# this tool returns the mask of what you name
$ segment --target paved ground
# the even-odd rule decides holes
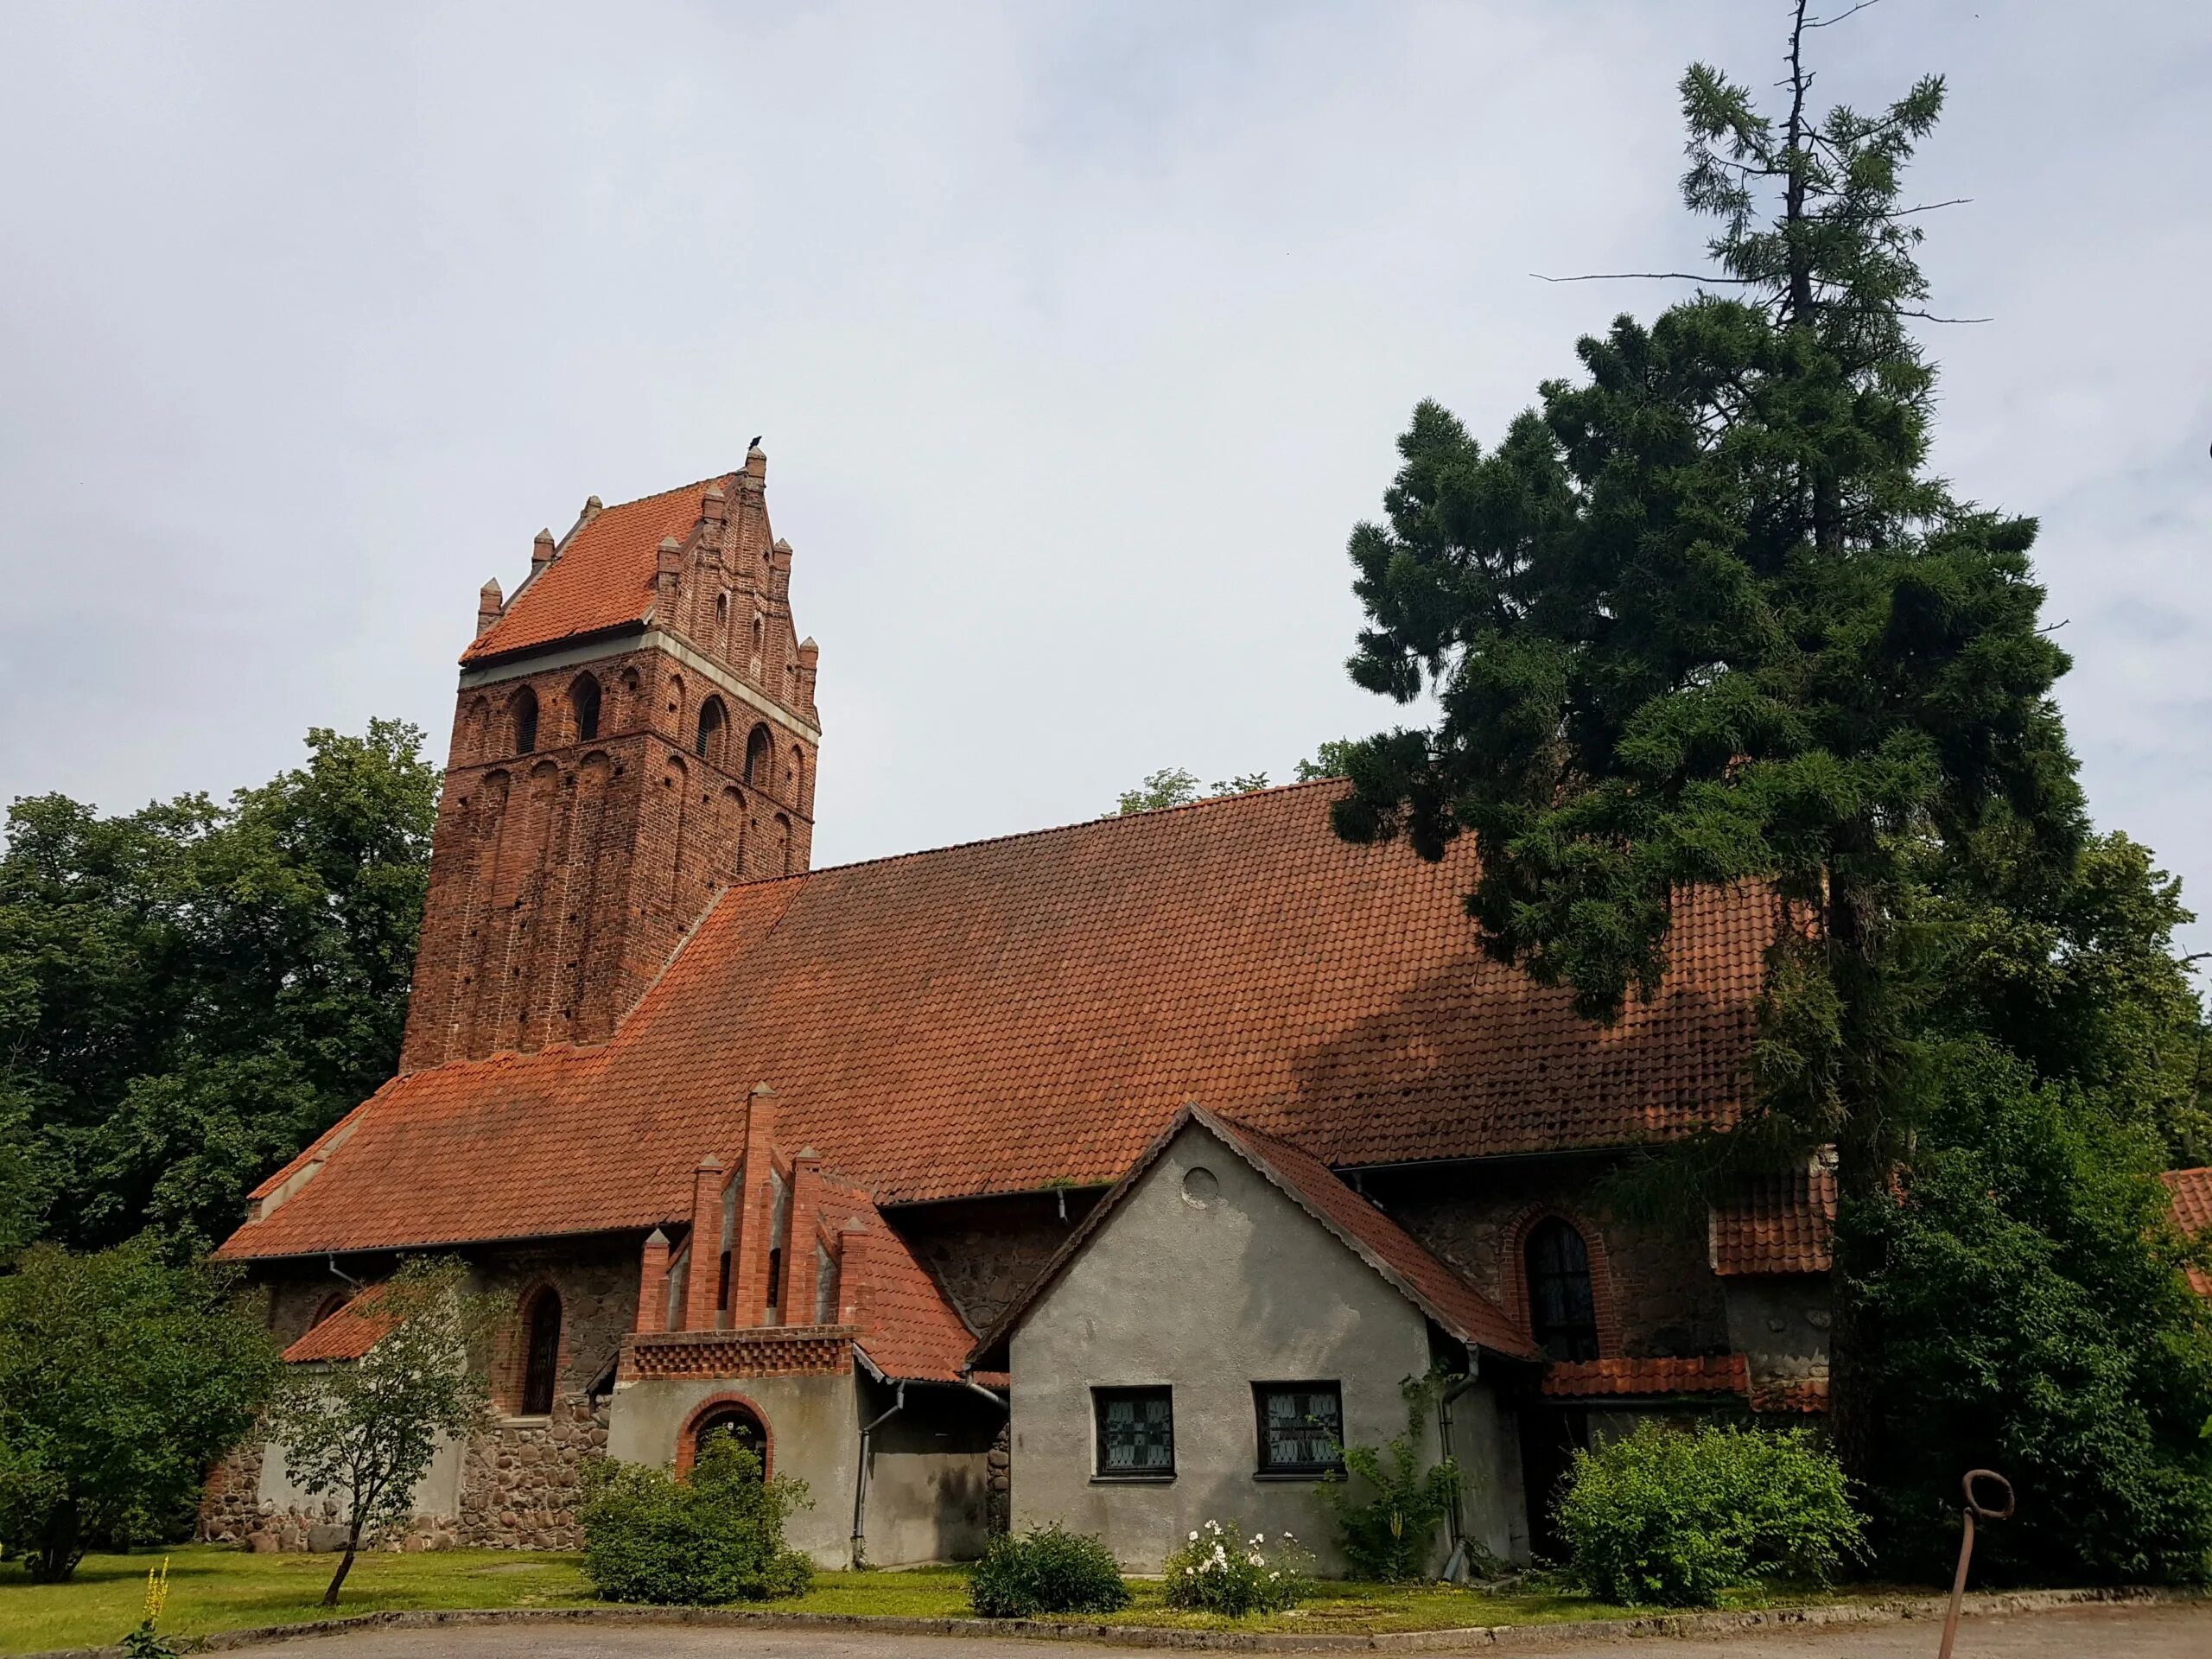
[[[624,1629],[533,1625],[451,1630],[394,1630],[300,1640],[271,1649],[272,1659],[639,1659],[667,1655],[672,1659],[1075,1659],[1132,1651],[1079,1643],[1020,1642],[994,1638],[876,1637],[797,1630],[751,1631],[661,1626]],[[2131,1609],[2092,1609],[1965,1620],[1955,1659],[2206,1659],[2212,1655],[2212,1605]],[[1649,1655],[1651,1659],[1758,1659],[1769,1654],[1793,1659],[1933,1659],[1941,1636],[1939,1622],[1916,1620],[1872,1627],[1688,1642],[1657,1638],[1573,1649],[1586,1653]],[[1166,1659],[1155,1649],[1146,1659]]]

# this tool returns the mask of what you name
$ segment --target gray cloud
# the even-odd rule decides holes
[[[1694,258],[1700,234],[1675,207],[1675,76],[1694,55],[1767,79],[1781,8],[1744,0],[1651,5],[1172,6],[86,7],[18,3],[0,13],[0,138],[15,165],[0,238],[0,791],[60,788],[111,806],[267,776],[308,726],[402,713],[442,737],[479,582],[518,575],[538,525],[727,466],[765,431],[776,525],[798,548],[794,602],[823,645],[820,859],[840,860],[1087,817],[1155,765],[1283,774],[1319,740],[1389,722],[1338,671],[1357,622],[1341,550],[1351,523],[1375,512],[1411,404],[1433,394],[1494,433],[1616,308],[1655,309],[1662,292],[1538,284],[1527,274]],[[2195,172],[2211,140],[2212,15],[2183,0],[2128,8],[1928,3],[1882,8],[1834,33],[1822,92],[1872,100],[1930,67],[1952,76],[1953,108],[1919,170],[1928,194],[1975,200],[1930,219],[1928,261],[1944,307],[1998,321],[1936,333],[1948,402],[1938,462],[1970,495],[2044,517],[2041,564],[2079,665],[2064,696],[2101,817],[2139,833],[2194,883],[2212,879],[2205,722],[2181,711],[2203,680],[2212,353],[2200,301],[2212,232]]]

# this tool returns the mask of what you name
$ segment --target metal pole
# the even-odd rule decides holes
[[[1992,1520],[2008,1519],[2014,1511],[2015,1496],[2008,1480],[1992,1471],[1977,1469],[1967,1471],[1962,1482],[1964,1498],[1962,1541],[1939,1650],[1939,1659],[1952,1659],[1953,1651],[1975,1536],[1977,1516]],[[2001,1508],[1985,1505],[1975,1495],[1976,1480],[1990,1481],[2002,1490]]]

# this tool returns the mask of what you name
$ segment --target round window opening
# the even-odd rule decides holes
[[[1211,1169],[1202,1166],[1191,1167],[1185,1176],[1182,1189],[1185,1200],[1196,1207],[1205,1207],[1218,1195],[1219,1185],[1217,1178]]]

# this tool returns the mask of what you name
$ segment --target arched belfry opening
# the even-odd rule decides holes
[[[773,742],[766,725],[761,722],[753,726],[747,737],[742,780],[750,786],[765,789],[769,786],[773,763]]]
[[[695,754],[715,764],[721,764],[728,719],[726,708],[719,696],[710,695],[702,702],[698,712],[693,744]]]
[[[602,695],[599,681],[594,676],[587,673],[579,676],[570,687],[569,696],[574,731],[576,741],[586,742],[596,740],[600,734]]]

